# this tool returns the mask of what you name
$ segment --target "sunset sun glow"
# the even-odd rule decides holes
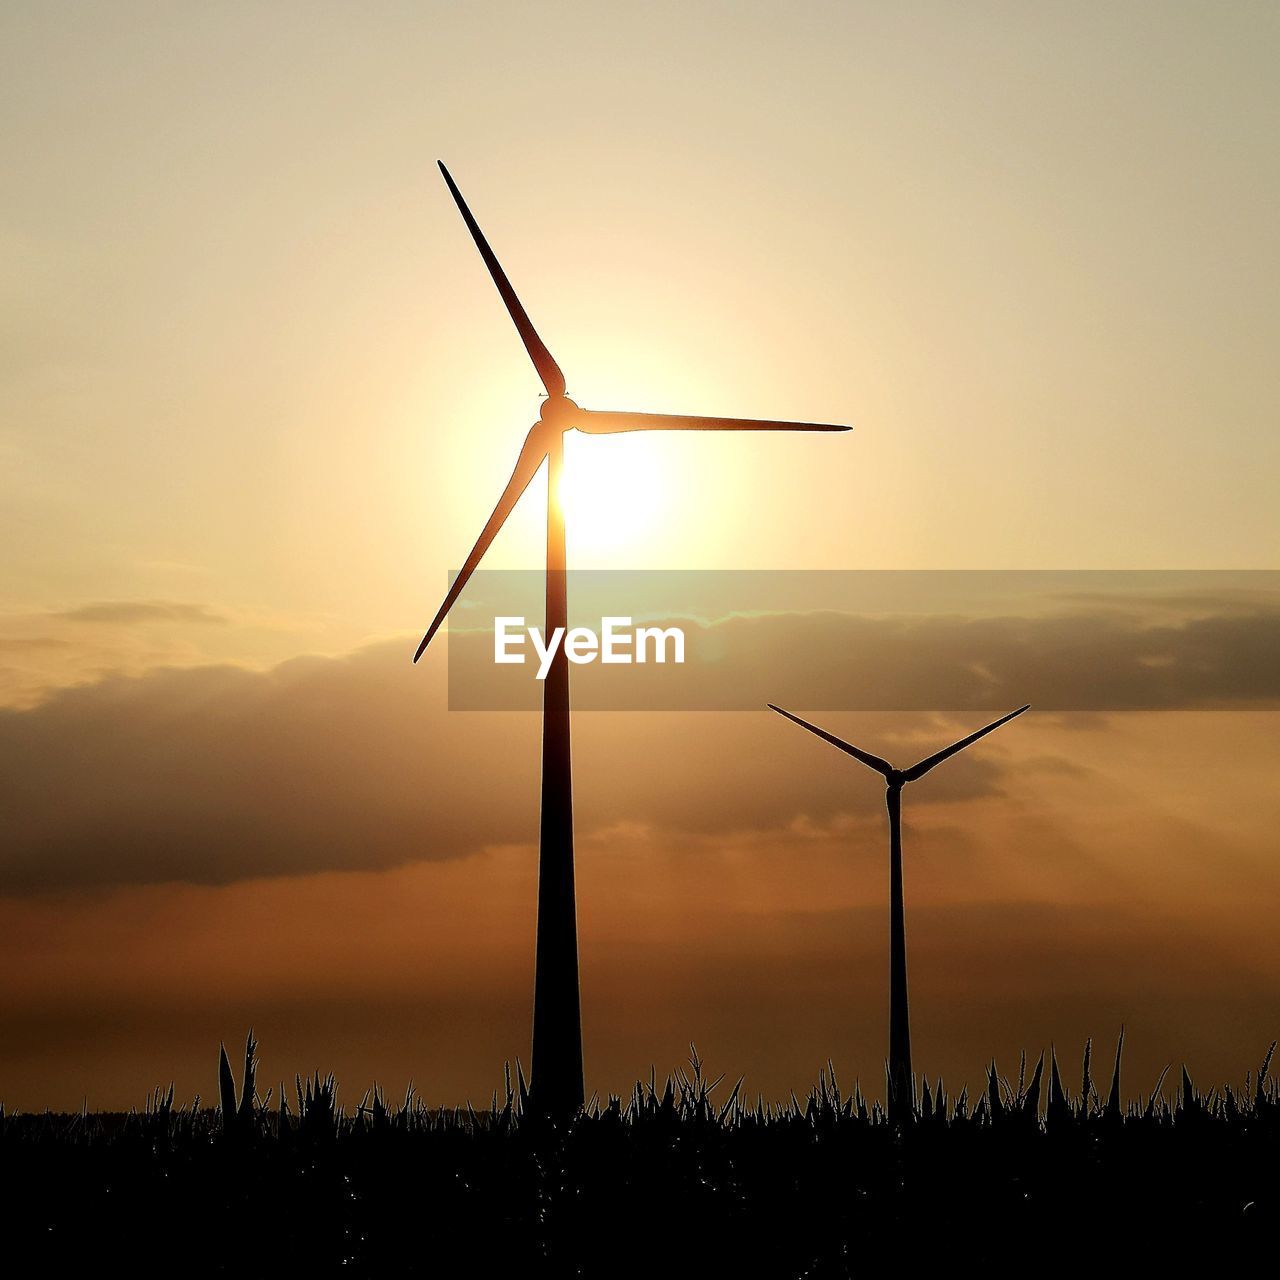
[[[610,553],[625,551],[641,557],[654,548],[664,520],[672,505],[675,478],[664,464],[662,443],[648,436],[620,436],[596,439],[571,439],[567,442],[565,467],[560,496],[569,530],[571,566],[582,564],[580,551],[600,556],[601,563],[607,564]]]

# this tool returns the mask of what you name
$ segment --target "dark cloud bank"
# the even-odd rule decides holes
[[[381,868],[421,859],[456,858],[493,844],[529,842],[536,825],[539,726],[535,715],[446,713],[441,655],[416,670],[408,662],[411,644],[369,646],[343,659],[296,659],[262,674],[232,667],[159,670],[58,692],[33,709],[0,711],[0,811],[6,816],[0,893],[176,880],[211,883],[337,868]],[[772,698],[802,710],[834,706],[998,709],[1025,701],[1061,709],[1155,709],[1271,705],[1280,693],[1280,611],[1237,611],[1154,627],[1112,611],[1046,619],[865,619],[823,614],[732,619],[708,629],[722,654],[718,677],[730,707],[746,683],[766,681]],[[819,822],[849,805],[846,774],[813,767],[819,744],[796,741],[765,717],[753,720],[687,717],[583,718],[575,730],[584,822],[633,821],[695,833],[777,829],[801,813]],[[998,750],[962,759],[919,796],[956,799],[999,791],[1007,743]],[[690,762],[678,792],[656,786],[652,762],[658,753]],[[932,749],[914,740],[900,748],[905,761]],[[681,674],[669,667],[643,673],[651,681]]]

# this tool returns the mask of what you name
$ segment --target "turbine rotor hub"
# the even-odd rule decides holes
[[[573,418],[578,407],[574,401],[565,395],[548,397],[542,404],[540,410],[540,420],[550,426],[563,432],[574,428]]]

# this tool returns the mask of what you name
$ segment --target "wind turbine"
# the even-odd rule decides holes
[[[584,1100],[573,846],[569,671],[564,644],[558,647],[544,682],[540,840],[532,1057],[531,1101],[543,1113],[565,1116],[577,1112]],[[417,663],[508,516],[545,461],[547,465],[546,636],[567,625],[565,517],[559,503],[564,434],[573,429],[593,435],[645,430],[780,431],[843,431],[849,428],[830,424],[586,410],[567,397],[565,378],[535,329],[447,168],[439,161],[440,170],[548,395],[519,453],[512,476],[414,655]]]
[[[885,777],[890,836],[890,961],[889,1120],[901,1122],[910,1119],[914,1101],[911,1059],[905,938],[901,830],[901,794],[904,786],[919,779],[939,764],[1029,709],[1027,704],[904,770],[895,769],[890,763],[839,738],[773,704],[766,704],[773,710],[858,760]]]

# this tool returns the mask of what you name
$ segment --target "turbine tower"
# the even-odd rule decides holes
[[[563,643],[557,649],[544,682],[540,837],[531,1082],[531,1103],[544,1114],[570,1116],[583,1106],[583,1072],[574,869],[568,661]],[[645,430],[780,431],[843,431],[849,428],[830,424],[585,410],[566,396],[566,379],[537,332],[444,163],[439,168],[548,395],[520,451],[511,478],[414,655],[417,663],[506,519],[543,464],[547,462],[546,636],[567,625],[565,521],[559,501],[565,433],[572,430],[594,435]]]
[[[889,1118],[894,1124],[910,1121],[914,1106],[914,1088],[911,1061],[905,934],[901,832],[901,796],[904,785],[919,779],[939,764],[1029,709],[1027,704],[904,770],[897,770],[890,763],[839,738],[773,704],[766,704],[773,710],[863,763],[885,777],[890,836],[890,1016],[888,1087]]]

